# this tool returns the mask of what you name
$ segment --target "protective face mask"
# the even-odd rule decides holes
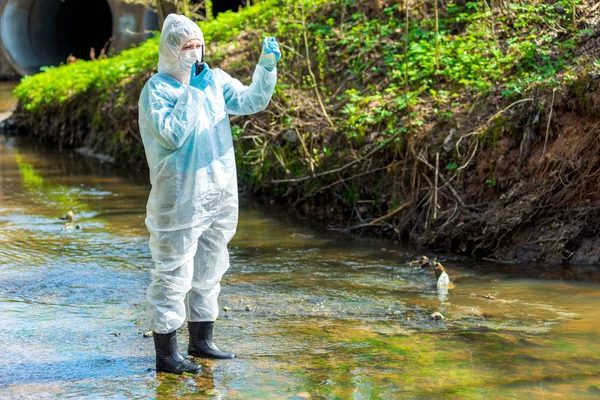
[[[192,65],[194,65],[196,61],[202,61],[202,53],[201,49],[194,49],[190,50],[184,50],[180,52],[180,66],[186,71],[191,69]]]

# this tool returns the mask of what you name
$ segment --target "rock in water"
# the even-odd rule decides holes
[[[443,320],[445,319],[443,315],[442,314],[438,312],[435,312],[430,315],[430,317],[431,319],[436,320]]]

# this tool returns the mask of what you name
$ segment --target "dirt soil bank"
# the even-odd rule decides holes
[[[569,87],[550,93],[535,93],[527,100],[492,109],[480,109],[477,117],[471,118],[471,124],[487,123],[485,130],[457,132],[452,130],[443,135],[415,137],[400,145],[397,153],[385,149],[371,162],[382,167],[364,169],[364,165],[348,166],[330,185],[312,193],[307,183],[320,180],[319,176],[299,182],[270,183],[262,187],[245,187],[266,202],[290,203],[303,215],[321,218],[324,224],[358,234],[379,235],[395,240],[405,240],[421,246],[507,262],[537,262],[583,264],[599,264],[600,257],[600,78],[587,75]],[[102,154],[125,168],[147,169],[137,126],[137,108],[133,105],[111,106],[110,101],[103,103],[86,98],[87,103],[99,109],[104,123],[99,124],[75,101],[58,110],[50,110],[34,118],[19,107],[5,126],[13,126],[13,131],[62,148],[87,148],[89,153]],[[438,166],[446,165],[449,155],[459,148],[471,159],[459,172],[438,168],[436,189],[436,154],[439,158]],[[406,200],[393,209],[379,210],[372,199],[376,196],[387,197],[392,196]],[[350,183],[360,199],[349,205],[340,188]],[[136,98],[146,77],[128,84],[131,99]],[[238,140],[239,154],[247,150],[247,141]],[[245,166],[240,159],[239,166],[243,186]],[[245,122],[264,118],[258,115]],[[443,128],[435,127],[432,131],[443,132]],[[438,213],[432,215],[435,201]]]

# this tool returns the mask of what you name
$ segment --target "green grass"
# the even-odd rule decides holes
[[[404,54],[404,17],[400,4],[383,9],[382,21],[374,19],[361,12],[352,13],[341,26],[335,18],[344,4],[352,5],[357,1],[305,1],[311,45],[322,78],[336,71],[328,68],[328,57],[348,59],[347,72],[355,75],[362,84],[368,86],[367,93],[350,88],[343,97],[348,104],[343,113],[353,116],[349,123],[373,122],[390,118],[389,110],[376,109],[374,113],[357,116],[356,107],[391,101],[395,110],[407,107],[404,86],[405,66],[408,66],[409,103],[425,93],[442,100],[452,96],[452,92],[434,89],[436,85],[452,83],[476,91],[484,91],[499,85],[506,86],[507,94],[521,91],[529,84],[551,78],[564,68],[569,52],[587,32],[561,40],[540,31],[546,27],[572,33],[577,30],[569,26],[571,19],[571,4],[579,0],[563,0],[535,5],[510,4],[511,17],[496,17],[493,33],[489,21],[491,14],[480,0],[451,4],[439,22],[439,65],[436,66],[434,21],[426,19],[410,20],[409,44],[406,58]],[[80,61],[58,67],[45,67],[43,73],[24,78],[14,94],[32,111],[46,103],[61,102],[91,86],[107,91],[135,75],[153,68],[157,62],[157,36],[112,58],[93,61]],[[220,13],[217,19],[200,24],[207,42],[227,43],[245,30],[261,32],[275,21],[277,37],[287,43],[293,35],[300,36],[299,15],[295,2],[268,0],[243,9],[241,13]],[[384,77],[385,85],[369,85],[370,76]],[[321,12],[327,2],[332,15]],[[460,32],[451,32],[457,26],[465,26]]]
[[[526,2],[508,1],[508,8],[491,12],[484,1],[457,1],[440,10],[437,36],[432,9],[421,10],[422,2],[410,10],[407,43],[405,31],[405,13],[402,4],[392,4],[376,13],[359,0],[305,0],[298,2],[287,0],[264,0],[237,13],[228,12],[200,25],[211,51],[209,63],[224,63],[232,50],[245,45],[247,54],[259,55],[260,39],[266,35],[275,36],[282,45],[283,57],[279,65],[280,75],[275,98],[284,108],[269,121],[281,131],[296,127],[307,141],[308,153],[298,146],[271,146],[264,152],[239,149],[252,166],[247,175],[257,184],[272,176],[274,170],[281,177],[286,170],[294,176],[306,174],[310,165],[320,168],[337,163],[347,155],[321,141],[319,135],[307,135],[302,125],[310,118],[321,118],[321,110],[298,110],[299,95],[315,99],[315,85],[332,117],[333,129],[345,138],[351,146],[360,147],[368,134],[377,133],[379,140],[392,136],[399,140],[409,131],[424,129],[428,121],[451,124],[455,115],[471,108],[473,99],[493,92],[502,93],[506,98],[519,97],[536,85],[556,86],[575,77],[577,64],[585,64],[588,60],[574,58],[575,50],[594,32],[573,24],[573,8],[583,0],[567,0]],[[140,45],[109,58],[96,61],[82,61],[58,67],[45,68],[43,73],[24,78],[14,93],[27,112],[42,112],[47,105],[55,106],[79,95],[93,95],[102,100],[122,91],[126,83],[156,69],[158,35]],[[257,63],[257,57],[248,57],[228,65],[228,72],[248,71]],[[355,201],[360,195],[348,188],[348,201]],[[138,101],[122,95],[116,105]],[[243,138],[244,130],[234,129],[237,138]],[[307,59],[312,67],[314,79],[308,74]],[[95,115],[93,124],[102,124],[102,119]],[[451,161],[447,167],[450,171],[457,164]],[[304,39],[306,33],[308,53]]]
[[[158,60],[158,52],[159,34],[137,46],[122,52],[115,56],[94,61],[78,60],[76,62],[56,67],[43,67],[41,73],[23,78],[20,84],[15,88],[14,95],[24,106],[26,111],[36,112],[41,111],[43,107],[49,104],[63,103],[70,98],[92,89],[97,93],[107,93],[111,91],[118,90],[132,78],[156,68]],[[249,25],[249,21],[259,24],[266,24],[267,18],[272,18],[274,10],[273,5],[276,1],[265,1],[254,6],[246,8],[240,13],[227,12],[220,14],[218,19],[199,24],[207,42],[217,41],[226,42],[238,35],[243,27]]]
[[[14,95],[24,106],[25,110],[33,112],[42,110],[44,106],[54,103],[61,103],[92,88],[100,92],[109,92],[117,85],[124,83],[132,76],[154,67],[157,62],[157,38],[146,41],[142,45],[124,51],[115,57],[93,61],[79,60],[73,63],[57,67],[43,67],[44,72],[35,75],[24,77],[19,85],[15,88]]]

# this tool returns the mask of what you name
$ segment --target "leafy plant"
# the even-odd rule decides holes
[[[265,34],[277,37],[282,47],[283,56],[278,67],[281,72],[274,98],[278,102],[277,113],[270,116],[269,134],[233,127],[233,135],[244,144],[235,146],[240,158],[251,171],[242,174],[256,184],[275,176],[304,176],[337,163],[342,164],[357,157],[355,150],[365,146],[389,146],[399,152],[401,141],[411,133],[426,131],[434,123],[453,124],[453,119],[473,106],[472,99],[496,92],[508,97],[519,96],[537,85],[556,86],[575,77],[574,66],[582,62],[600,68],[597,60],[574,57],[574,50],[594,32],[577,26],[577,9],[582,0],[510,1],[501,9],[485,1],[436,2],[435,14],[418,2],[406,12],[403,2],[388,2],[377,14],[364,2],[353,0],[264,0],[235,12],[223,12],[212,20],[199,22],[210,51],[212,66],[228,61],[229,73],[253,71],[260,51],[259,41]],[[59,106],[70,99],[88,95],[102,102],[111,97],[114,107],[126,106],[133,101],[123,92],[127,84],[156,70],[159,35],[138,46],[106,59],[74,62],[57,67],[45,67],[41,73],[23,79],[14,93],[27,112],[41,112],[49,105]],[[302,133],[289,136],[298,143],[274,146],[271,139],[289,131]],[[95,127],[101,128],[103,120],[94,114],[91,118]],[[310,119],[319,121],[305,129],[300,126]],[[457,170],[457,163],[446,163],[446,170]]]

